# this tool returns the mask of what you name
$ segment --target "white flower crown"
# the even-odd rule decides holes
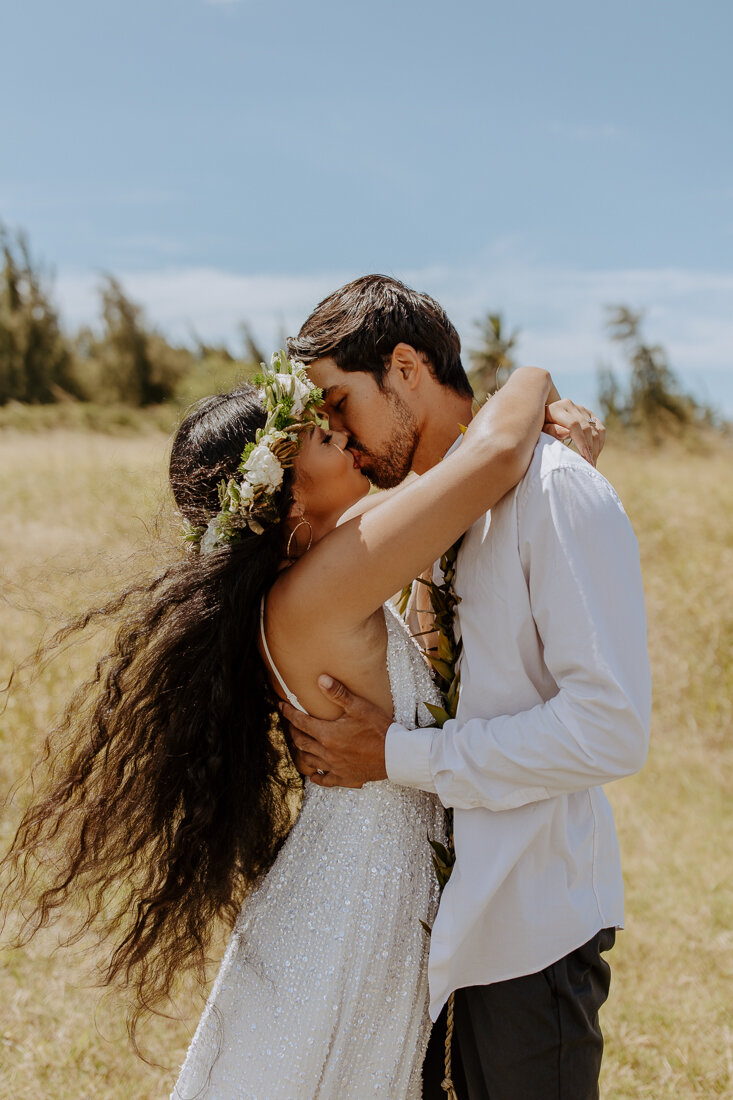
[[[301,363],[289,360],[283,350],[273,353],[269,368],[262,363],[263,372],[253,380],[261,388],[267,414],[265,427],[257,430],[255,440],[245,447],[235,476],[221,482],[219,488],[220,510],[210,518],[206,527],[187,524],[185,539],[202,553],[212,552],[236,541],[245,526],[258,535],[263,533],[266,524],[280,521],[275,496],[282,485],[284,470],[292,465],[300,446],[302,430],[318,422],[316,411],[323,401],[322,391],[311,384]]]

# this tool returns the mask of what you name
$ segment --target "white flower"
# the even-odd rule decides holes
[[[246,510],[252,505],[254,497],[254,486],[249,480],[244,480],[239,484],[240,502],[240,507],[245,510]]]
[[[273,492],[280,487],[283,477],[283,469],[278,459],[264,443],[260,443],[253,449],[244,465],[244,470],[246,474],[246,479],[253,487],[263,487],[266,492]]]
[[[218,514],[210,518],[205,532],[201,539],[200,546],[200,554],[207,554],[216,550],[225,545],[224,541],[220,539],[218,529],[220,515]]]
[[[297,417],[302,415],[308,401],[311,397],[313,387],[307,382],[293,374],[277,373],[273,379],[280,385],[284,393],[289,394],[294,400],[292,415]]]

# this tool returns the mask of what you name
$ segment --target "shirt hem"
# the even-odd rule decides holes
[[[508,971],[499,973],[484,981],[459,982],[437,998],[430,997],[429,1008],[430,1019],[435,1022],[452,993],[462,988],[472,988],[486,985],[490,985],[538,973],[585,944],[602,929],[611,928],[618,930],[624,930],[625,926],[623,917],[603,921],[596,927],[577,942],[573,942],[559,954],[538,965],[520,969],[512,968]],[[429,985],[432,984],[430,980],[430,966],[429,969]]]

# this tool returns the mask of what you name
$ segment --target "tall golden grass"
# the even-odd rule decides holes
[[[733,738],[731,728],[733,689],[733,487],[730,448],[712,446],[705,452],[628,450],[617,444],[608,447],[600,466],[620,492],[639,537],[645,579],[655,691],[652,748],[643,772],[609,788],[621,839],[627,883],[627,926],[612,954],[612,996],[603,1015],[607,1041],[602,1094],[611,1098],[733,1097],[733,798]],[[156,431],[128,438],[55,430],[33,435],[10,431],[0,434],[0,554],[2,562],[0,677],[35,646],[46,625],[94,602],[155,560],[154,524],[164,497],[166,439]],[[154,1068],[137,1059],[126,1041],[123,1005],[89,987],[95,949],[88,943],[54,952],[57,933],[43,933],[25,950],[0,952],[0,1096],[28,1100],[124,1100],[167,1097],[202,1002],[189,989],[181,991],[187,1019],[155,1022],[145,1033],[146,1052],[164,1068]],[[28,770],[45,732],[69,693],[70,682],[83,675],[102,641],[97,637],[62,655],[32,683],[22,678],[0,720],[0,786],[4,792]],[[18,808],[4,808],[0,842],[8,842]]]

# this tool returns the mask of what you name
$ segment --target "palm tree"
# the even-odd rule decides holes
[[[511,351],[516,345],[519,334],[518,328],[507,337],[503,332],[503,316],[499,313],[487,313],[483,320],[475,323],[481,335],[481,343],[478,348],[470,350],[469,355],[471,366],[469,378],[477,398],[480,400],[493,393],[504,384],[516,364]]]

